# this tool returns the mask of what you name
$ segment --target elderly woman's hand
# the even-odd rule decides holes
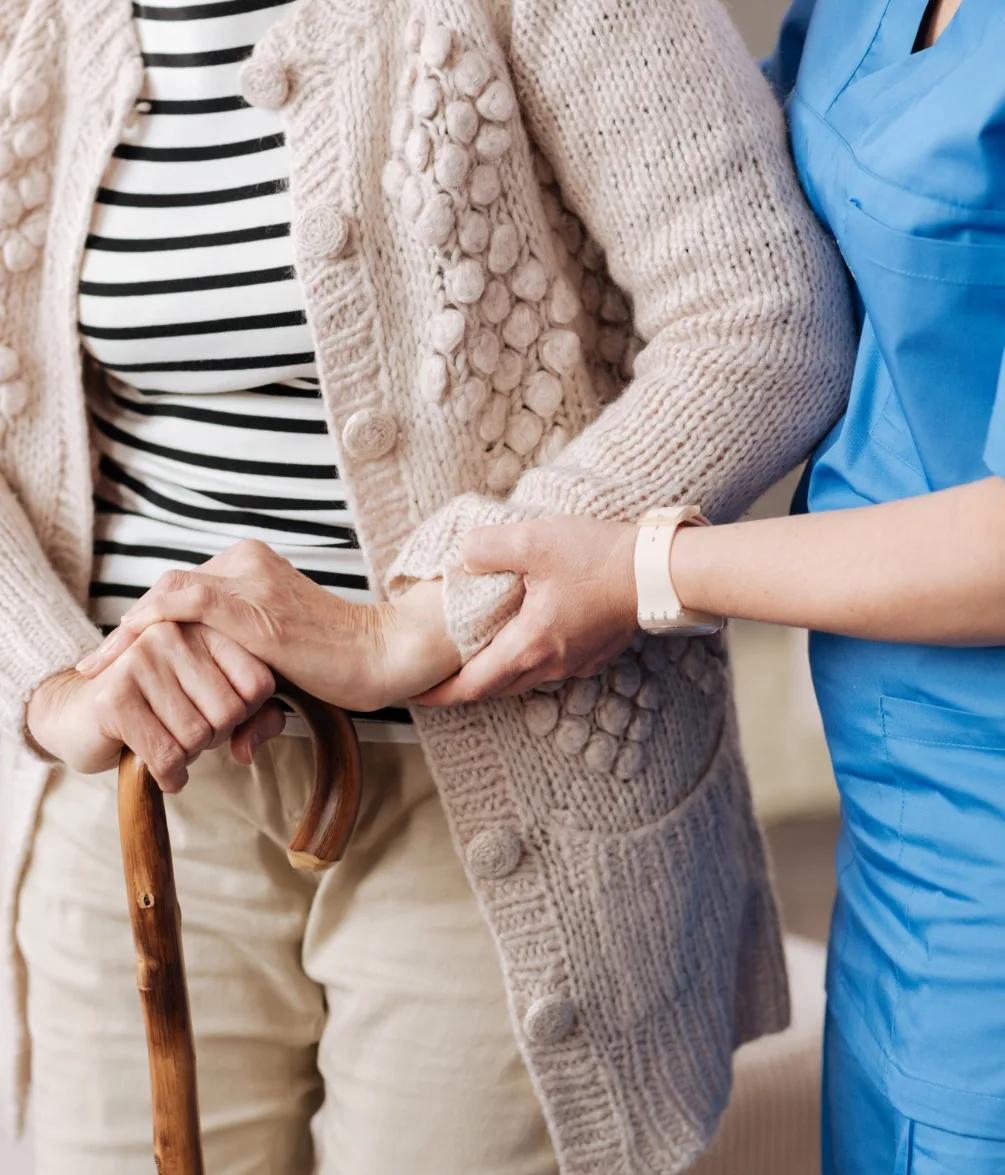
[[[466,538],[461,552],[466,570],[474,574],[513,571],[523,576],[526,592],[520,611],[455,677],[414,700],[423,704],[444,705],[520,694],[541,683],[595,675],[618,657],[637,631],[637,599],[633,566],[636,529],[634,525],[563,516],[473,530]]]
[[[439,584],[421,584],[394,603],[371,605],[351,604],[320,587],[261,542],[244,541],[192,571],[170,571],[126,614],[121,625],[96,653],[76,667],[84,676],[99,673],[125,651],[141,632],[160,622],[202,623],[232,639],[272,668],[317,697],[350,709],[372,711],[423,691],[456,671],[460,658],[444,630]]]
[[[124,745],[140,756],[164,791],[178,791],[187,782],[187,766],[203,751],[231,739],[235,758],[249,764],[260,744],[282,732],[285,719],[277,703],[268,703],[276,686],[269,668],[228,637],[202,626],[164,623],[153,626],[91,680],[71,670],[49,678],[36,689],[28,704],[27,725],[31,736],[43,750],[81,773],[90,774],[115,767]]]

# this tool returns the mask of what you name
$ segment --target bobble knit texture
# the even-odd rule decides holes
[[[374,582],[398,592],[417,579],[443,577],[449,630],[467,658],[519,609],[523,585],[512,575],[470,577],[459,567],[459,544],[473,525],[570,512],[632,520],[649,507],[696,500],[715,521],[734,517],[809,450],[842,410],[855,348],[843,275],[799,193],[786,153],[782,116],[715,0],[304,0],[255,48],[246,96],[281,107],[290,149],[295,244],[334,448]],[[675,1175],[707,1144],[728,1095],[732,1047],[786,1023],[787,999],[776,912],[738,750],[722,642],[639,639],[606,674],[500,702],[415,714],[454,837],[498,947],[515,1029],[566,1175]],[[24,706],[34,686],[98,642],[85,607],[91,548],[91,472],[73,297],[94,193],[143,83],[129,0],[0,0],[0,326],[0,625],[0,827],[5,835],[0,1038],[17,1022],[23,979],[11,929],[13,896],[48,769],[25,744]],[[4,1056],[25,1057],[23,1031]]]

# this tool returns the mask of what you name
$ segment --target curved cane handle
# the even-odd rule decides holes
[[[362,794],[362,769],[360,747],[352,721],[344,710],[316,698],[289,682],[276,676],[276,696],[293,707],[303,719],[310,735],[314,752],[315,774],[314,783],[305,814],[288,847],[290,863],[298,870],[318,871],[328,869],[342,858],[350,841],[359,812]]]

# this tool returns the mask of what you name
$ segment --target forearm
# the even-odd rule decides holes
[[[1005,480],[992,477],[979,483],[893,503],[850,510],[679,531],[671,551],[671,577],[684,606],[728,616],[808,628],[867,639],[954,645],[996,645],[1005,641]]]

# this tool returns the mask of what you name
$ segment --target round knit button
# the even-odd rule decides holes
[[[296,234],[305,253],[310,257],[335,259],[343,254],[349,242],[350,226],[348,218],[337,210],[327,206],[320,205],[306,210],[298,217],[296,225]]]
[[[534,1044],[545,1045],[558,1044],[569,1036],[575,1028],[575,1010],[570,1000],[558,994],[554,994],[539,999],[532,1003],[524,1018],[524,1030],[529,1041]]]
[[[284,105],[289,95],[289,80],[285,71],[279,63],[269,58],[252,56],[240,69],[239,82],[242,96],[249,105],[262,108],[278,109]]]
[[[351,458],[362,461],[375,460],[386,455],[393,450],[397,442],[398,430],[397,421],[393,413],[383,409],[362,409],[352,414],[344,425],[342,433],[342,441],[346,451]]]
[[[18,376],[21,368],[20,357],[15,349],[7,345],[0,345],[0,382],[6,383]]]
[[[519,864],[523,851],[523,847],[520,839],[512,830],[501,829],[483,831],[475,836],[468,845],[466,854],[469,866],[477,877],[487,880],[499,880],[512,874]]]

